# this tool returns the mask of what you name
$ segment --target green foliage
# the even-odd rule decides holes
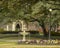
[[[3,32],[5,30],[1,28],[0,27],[0,32]]]
[[[60,33],[58,32],[51,32],[51,35],[54,36],[60,36]]]
[[[45,26],[47,25],[49,26],[48,24],[49,24],[50,13],[51,13],[51,26],[53,26],[53,25],[58,23],[59,24],[60,21],[60,6],[59,5],[60,5],[60,0],[2,0],[2,1],[0,1],[0,22],[4,22],[5,23],[5,22],[11,22],[16,20],[25,20],[27,23],[28,21],[36,21],[39,22],[39,24],[43,29],[46,28]],[[49,12],[50,7],[52,9],[52,12]],[[6,21],[4,22],[4,21]]]

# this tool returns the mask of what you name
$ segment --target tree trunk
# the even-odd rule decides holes
[[[47,36],[48,35],[48,31],[47,33],[45,26],[43,25],[41,26],[43,30],[44,36]]]
[[[47,32],[44,22],[42,20],[42,24],[40,25],[42,28],[44,35],[45,36],[49,35],[48,34],[48,30]]]

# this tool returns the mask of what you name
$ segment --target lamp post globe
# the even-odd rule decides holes
[[[49,9],[50,12],[52,12],[52,9]]]

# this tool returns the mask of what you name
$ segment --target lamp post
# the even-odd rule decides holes
[[[49,21],[49,38],[51,44],[51,15],[52,9],[49,9],[50,14],[49,18],[50,16]]]

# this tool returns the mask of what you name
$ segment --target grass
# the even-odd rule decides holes
[[[19,45],[15,43],[10,43],[4,42],[0,42],[0,48],[60,48],[60,46],[58,45]]]
[[[0,34],[0,39],[4,39],[11,40],[15,40],[22,39],[22,36],[20,36],[17,34]],[[30,39],[37,39],[44,38],[42,39],[47,38],[48,40],[48,37],[45,37],[41,35],[36,34],[38,35],[29,35],[25,38]],[[60,39],[60,36],[51,36],[51,39]]]
[[[60,46],[58,45],[23,45],[15,43],[9,42],[0,42],[0,48],[60,48]]]
[[[26,44],[22,45],[22,44],[19,44],[17,42],[14,42],[14,40],[18,40],[20,37],[18,37],[18,35],[15,34],[0,34],[0,48],[60,48],[60,46],[59,45],[25,45]],[[30,37],[32,39],[33,38],[33,39],[38,39],[38,38]],[[13,42],[8,42],[10,41],[13,40]],[[9,40],[9,41],[6,40]],[[39,39],[40,39],[40,38]]]

